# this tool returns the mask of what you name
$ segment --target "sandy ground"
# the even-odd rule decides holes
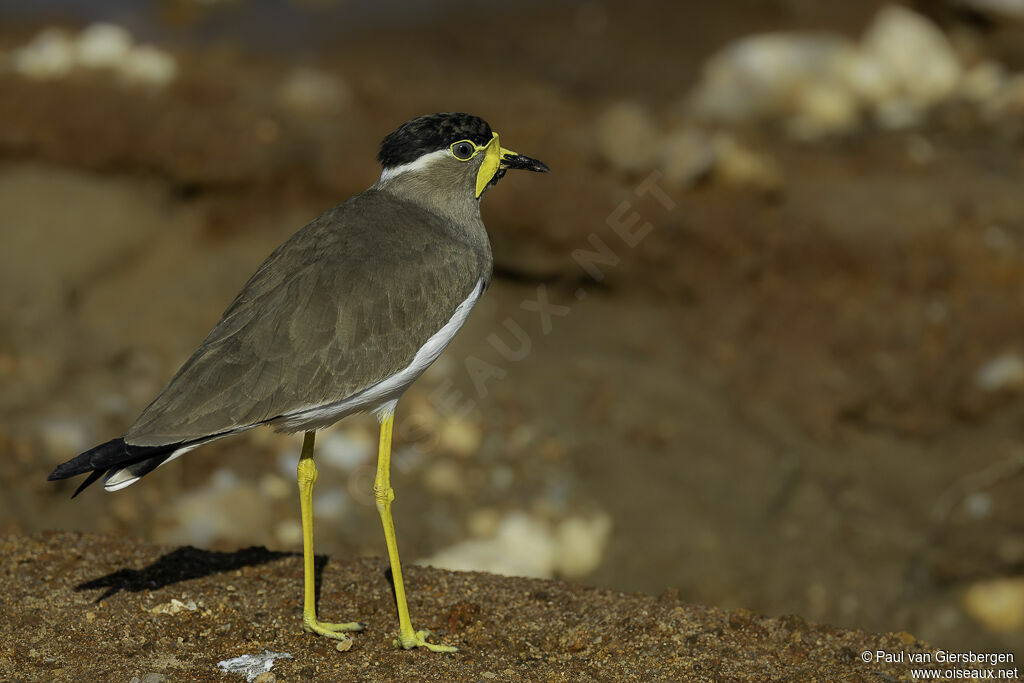
[[[748,2],[728,11],[631,3],[598,16],[570,11],[505,19],[504,35],[530,35],[530,43],[476,41],[444,21],[431,33],[393,28],[391,49],[366,66],[375,37],[354,36],[316,60],[214,48],[182,49],[183,80],[165,92],[139,92],[95,75],[39,84],[0,72],[0,218],[6,244],[0,255],[0,486],[0,530],[13,534],[60,529],[117,534],[228,551],[254,543],[287,552],[297,550],[293,471],[299,440],[261,432],[211,445],[113,497],[94,490],[70,502],[71,487],[43,481],[52,466],[124,430],[208,330],[238,288],[272,247],[319,212],[375,181],[375,142],[398,122],[427,109],[465,109],[487,115],[506,143],[553,166],[551,176],[508,177],[483,203],[498,266],[495,284],[443,359],[412,389],[400,408],[395,480],[399,540],[408,561],[429,559],[466,541],[491,539],[510,514],[531,519],[529,540],[583,523],[609,523],[607,540],[590,541],[598,560],[580,567],[556,557],[536,571],[604,587],[657,595],[675,589],[685,601],[878,631],[903,631],[948,648],[1020,653],[1021,628],[998,629],[971,616],[966,597],[989,581],[1018,577],[1024,567],[1021,381],[988,392],[975,379],[987,362],[1023,353],[1024,319],[1017,315],[1024,283],[1021,128],[980,122],[961,111],[941,112],[920,129],[810,144],[789,142],[772,129],[743,129],[734,134],[778,164],[784,183],[770,192],[710,180],[691,188],[668,188],[674,209],[634,193],[646,174],[618,174],[595,153],[594,120],[612,102],[626,97],[648,106],[665,126],[679,117],[678,101],[705,54],[732,36],[773,27],[859,27],[874,7],[791,2],[783,9]],[[374,435],[373,421],[354,419],[336,429],[336,457],[320,465],[318,550],[337,558],[381,555],[384,548],[365,479]],[[594,235],[613,240],[607,219],[624,200],[654,229],[596,284],[571,257]],[[292,67],[311,62],[344,81],[348,95],[323,109],[286,106],[279,95]],[[531,350],[515,362],[503,358],[489,338],[506,338],[509,319],[529,334]],[[545,322],[521,304],[542,294],[569,311]],[[1024,64],[1006,32],[995,33],[991,49],[1012,68]],[[482,392],[466,367],[479,360],[498,370]],[[0,48],[10,48],[33,31],[15,26],[0,35]],[[438,409],[438,393],[460,392],[463,411]],[[550,547],[519,543],[505,558],[550,553]]]
[[[217,663],[247,654],[286,653],[259,682],[278,680],[416,680],[495,681],[632,680],[642,670],[644,680],[735,681],[858,681],[903,680],[909,665],[861,662],[862,651],[929,652],[933,649],[906,633],[879,635],[816,625],[794,616],[771,620],[743,610],[726,611],[689,605],[670,593],[658,598],[555,582],[416,568],[409,571],[410,607],[419,628],[431,628],[434,640],[460,647],[455,654],[395,650],[393,596],[381,560],[337,561],[322,557],[319,602],[323,617],[344,610],[345,620],[357,618],[366,626],[346,652],[338,653],[333,642],[301,632],[301,557],[257,547],[224,554],[197,549],[150,546],[102,536],[58,533],[0,539],[5,590],[1,603],[5,634],[0,649],[0,676],[10,681],[121,680],[226,680]],[[170,609],[174,599],[184,605],[175,613],[158,613]]]

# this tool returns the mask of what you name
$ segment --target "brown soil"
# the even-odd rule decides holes
[[[929,651],[930,647],[907,634],[874,634],[811,624],[798,617],[762,618],[744,610],[727,611],[685,604],[672,594],[656,598],[555,582],[416,568],[409,569],[410,607],[418,628],[431,628],[434,640],[460,647],[454,654],[396,650],[390,643],[396,634],[393,595],[381,560],[338,561],[320,558],[320,614],[362,620],[365,628],[348,651],[337,653],[334,642],[304,633],[301,628],[301,557],[256,547],[231,553],[153,546],[92,534],[50,533],[30,537],[8,536],[0,540],[4,586],[2,601],[3,637],[0,643],[0,679],[14,681],[150,680],[225,680],[217,662],[266,650],[290,654],[292,658],[276,660],[269,680],[461,681],[574,680],[743,681],[870,681],[903,679],[907,665],[862,663],[862,650]],[[197,608],[172,614],[153,614],[149,610],[174,598]]]

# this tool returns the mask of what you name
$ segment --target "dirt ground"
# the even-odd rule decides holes
[[[644,680],[677,681],[901,680],[909,665],[861,661],[862,651],[932,652],[932,648],[905,633],[880,635],[813,625],[796,616],[778,619],[759,617],[746,610],[727,611],[684,604],[673,593],[657,598],[556,582],[414,568],[408,577],[417,597],[410,604],[419,628],[431,628],[433,640],[459,646],[459,653],[403,652],[389,645],[394,636],[393,597],[382,560],[323,561],[320,565],[320,613],[343,609],[365,625],[346,652],[337,652],[334,642],[301,631],[301,557],[256,547],[225,554],[191,548],[162,548],[94,535],[60,533],[2,539],[5,592],[0,607],[9,632],[0,646],[0,676],[9,681],[82,681],[82,662],[89,662],[88,680],[224,681],[217,662],[268,651],[287,654],[257,681],[292,680],[416,680],[495,681],[632,680],[642,671]]]
[[[52,466],[123,431],[204,335],[265,254],[319,212],[376,181],[375,146],[396,124],[427,110],[470,110],[486,117],[510,147],[548,162],[551,176],[507,177],[483,202],[496,260],[496,282],[441,361],[411,390],[399,409],[395,515],[404,558],[424,560],[469,538],[486,537],[508,513],[522,512],[554,529],[568,519],[608,519],[611,529],[595,563],[575,573],[561,564],[549,573],[602,588],[656,595],[675,589],[683,601],[880,632],[903,631],[947,649],[1023,653],[1021,628],[997,629],[971,616],[966,600],[974,587],[1024,574],[1024,377],[989,391],[976,378],[995,359],[1024,355],[1024,192],[1024,126],[981,121],[953,106],[906,133],[871,130],[831,141],[793,142],[771,127],[739,127],[732,134],[776,163],[784,182],[769,191],[709,180],[686,188],[665,186],[673,208],[634,191],[649,175],[616,172],[595,151],[594,120],[616,101],[640,102],[666,127],[681,119],[680,101],[707,55],[732,38],[767,29],[828,28],[855,34],[877,3],[750,3],[582,3],[551,10],[480,9],[471,22],[500,22],[499,39],[464,33],[465,16],[358,29],[290,51],[220,40],[188,42],[189,21],[165,18],[164,36],[181,61],[181,76],[167,90],[138,90],[95,74],[37,82],[0,69],[0,291],[0,532],[25,535],[53,529],[115,534],[226,551],[253,544],[294,552],[297,509],[291,487],[299,439],[258,432],[203,448],[114,496],[91,490],[71,502],[72,483],[45,483]],[[318,548],[354,577],[384,551],[375,509],[367,497],[366,464],[320,466]],[[986,49],[1012,69],[1024,68],[1020,28],[965,23],[943,3],[918,4],[962,31],[986,31]],[[299,106],[281,94],[295,67],[314,67],[341,79],[344,91],[327,104]],[[64,586],[156,558],[157,550],[126,546],[85,569],[66,558]],[[617,263],[596,283],[572,256],[596,235],[616,245]],[[653,230],[634,248],[622,246],[607,222],[624,200]],[[491,336],[508,339],[508,319],[527,332],[530,351],[514,362],[500,355]],[[338,428],[339,442],[356,451],[375,437],[372,420],[356,418]],[[21,18],[0,28],[0,50],[9,50],[36,33],[38,18]],[[425,621],[443,624],[461,589],[451,584]],[[546,321],[527,305],[543,296],[563,309]],[[651,599],[630,596],[637,609],[672,610]],[[560,586],[550,589],[598,598],[610,592]],[[233,631],[222,644],[225,656],[242,651]],[[82,559],[107,542],[83,537]],[[455,400],[455,409],[438,409],[441,394]]]

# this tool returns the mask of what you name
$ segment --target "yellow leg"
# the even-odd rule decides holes
[[[303,626],[305,631],[319,634],[333,639],[344,640],[348,639],[346,632],[362,630],[363,626],[359,622],[341,623],[327,623],[318,621],[316,617],[313,529],[312,491],[318,476],[317,468],[313,459],[315,431],[307,431],[304,436],[304,442],[297,469],[297,477],[299,490],[303,539],[304,579],[304,597]]]
[[[390,485],[390,461],[393,414],[383,414],[380,421],[380,437],[378,461],[374,490],[376,505],[382,521],[392,573],[400,626],[399,639],[393,643],[405,649],[424,647],[436,652],[455,652],[457,648],[449,646],[433,644],[426,641],[426,637],[431,634],[428,630],[414,631],[412,626],[405,593],[391,509],[391,504],[395,497],[394,492]]]

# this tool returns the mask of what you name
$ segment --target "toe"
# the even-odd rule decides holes
[[[364,630],[364,624],[360,622],[334,623],[318,622],[319,626],[331,631],[340,632],[356,632]]]
[[[336,623],[330,623],[313,620],[307,620],[303,622],[303,627],[305,631],[333,639],[340,640],[345,640],[349,638],[347,633],[362,630],[363,626],[360,622]]]
[[[433,652],[457,652],[459,648],[445,645],[430,643],[425,639],[432,633],[428,630],[421,630],[410,636],[395,640],[393,645],[405,649],[411,649],[420,647],[424,647]]]

